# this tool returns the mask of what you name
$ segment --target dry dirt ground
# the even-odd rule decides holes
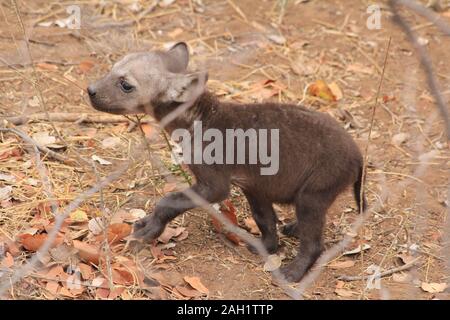
[[[449,279],[446,270],[445,234],[448,176],[450,155],[442,123],[413,49],[400,31],[390,20],[391,15],[382,0],[381,30],[369,30],[366,26],[368,1],[355,0],[299,1],[230,1],[188,0],[163,1],[146,15],[139,16],[153,1],[53,1],[17,1],[29,43],[25,43],[16,12],[9,1],[0,1],[0,118],[44,112],[95,113],[88,103],[85,89],[88,83],[104,74],[116,60],[128,52],[162,47],[169,42],[186,41],[192,50],[191,69],[208,69],[210,89],[225,99],[237,101],[275,100],[294,103],[301,101],[310,108],[330,113],[344,125],[364,151],[366,145],[370,121],[389,37],[392,41],[368,153],[367,197],[373,208],[368,219],[344,251],[364,246],[365,250],[353,254],[339,255],[329,263],[303,295],[306,299],[446,299],[450,295],[443,290]],[[175,220],[170,226],[185,228],[183,235],[134,254],[120,242],[110,249],[111,264],[127,261],[145,271],[147,287],[113,279],[118,294],[97,287],[109,284],[104,259],[98,264],[93,263],[83,278],[89,285],[76,292],[63,282],[81,255],[71,250],[74,240],[95,245],[95,238],[85,222],[68,226],[63,235],[62,259],[54,252],[40,262],[41,266],[4,293],[4,297],[16,299],[93,298],[142,299],[159,297],[173,299],[287,299],[287,295],[273,283],[271,273],[264,271],[262,259],[248,252],[244,245],[235,245],[214,230],[209,217],[203,210],[192,210]],[[54,151],[75,161],[65,163],[41,153],[53,191],[53,198],[62,209],[87,188],[95,184],[96,176],[91,167],[79,159],[96,155],[113,163],[109,165],[97,164],[98,175],[105,177],[129,158],[131,163],[124,176],[103,190],[104,210],[98,192],[79,207],[90,218],[138,209],[150,212],[162,194],[180,187],[163,182],[166,173],[153,171],[149,162],[137,154],[146,154],[147,148],[137,152],[133,148],[141,142],[141,130],[127,131],[127,118],[118,123],[50,122],[44,119],[16,126],[31,136],[44,132],[57,138],[56,129],[65,140],[50,146]],[[3,282],[34,253],[21,247],[17,235],[45,233],[35,220],[37,216],[45,227],[51,222],[48,200],[30,149],[16,134],[3,132],[0,136],[0,186],[5,193],[0,206],[0,246],[1,276]],[[416,15],[402,11],[429,50],[446,99],[450,98],[450,45],[449,40]],[[330,247],[342,239],[358,216],[351,192],[340,197],[329,211],[325,243]],[[415,259],[416,263],[411,268],[382,277],[380,289],[366,288],[367,280],[341,281],[338,276],[366,276],[369,266],[378,266],[384,271],[400,267]],[[306,94],[305,87],[319,79],[336,85],[343,94],[336,103]],[[56,27],[54,21],[68,17],[65,7],[76,3],[81,9],[81,30]],[[164,158],[168,170],[173,170],[181,181],[180,170],[171,163],[168,149],[162,136],[148,147]],[[233,190],[230,199],[236,209],[240,227],[250,212],[239,190]],[[280,254],[288,262],[295,253],[297,242],[282,236]],[[276,208],[282,223],[293,219],[292,208],[281,206]],[[209,291],[194,284],[188,285],[185,276],[198,278]],[[157,128],[151,121],[143,126],[147,135]],[[450,10],[438,13],[450,23]],[[84,266],[92,262],[84,256]]]

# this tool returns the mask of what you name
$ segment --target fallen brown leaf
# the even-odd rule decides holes
[[[47,283],[45,289],[51,293],[51,294],[56,296],[57,295],[60,288],[58,281],[50,281],[48,282]]]
[[[341,269],[353,267],[355,265],[355,261],[351,260],[348,260],[344,261],[338,261],[328,264],[327,267],[333,269]]]
[[[70,219],[72,223],[79,223],[86,222],[89,220],[86,212],[82,210],[78,209],[70,213]]]
[[[125,287],[116,287],[112,290],[111,290],[108,296],[108,300],[109,299],[113,300],[122,295],[122,294],[125,290]]]
[[[161,235],[159,236],[158,241],[163,243],[167,243],[173,238],[180,236],[185,230],[185,228],[184,227],[180,227],[174,228],[167,226]]]
[[[58,70],[58,66],[57,65],[44,62],[39,62],[41,63],[36,63],[37,68],[43,70],[54,71]]]
[[[335,288],[335,292],[338,296],[343,297],[344,297],[348,298],[353,296],[354,294],[354,292],[350,290],[341,288],[337,288],[336,290]]]
[[[174,191],[176,189],[177,185],[177,183],[166,183],[164,186],[163,191],[164,193],[168,193]]]
[[[44,244],[48,237],[49,236],[45,233],[41,233],[43,234],[37,234],[33,235],[29,234],[23,234],[18,236],[20,240],[19,241],[25,249],[31,251],[35,252],[36,251]],[[51,246],[52,247],[54,247],[58,245],[63,243],[63,238],[57,236],[53,242]]]
[[[14,259],[12,255],[8,252],[6,252],[6,254],[2,260],[0,260],[0,266],[4,268],[12,268],[10,267],[14,266]]]
[[[252,217],[249,217],[244,219],[244,223],[247,228],[250,232],[251,233],[256,235],[260,234],[260,231],[255,221]]]
[[[445,291],[447,287],[447,284],[445,283],[430,283],[422,282],[421,286],[422,290],[423,290],[430,293],[440,293]]]
[[[133,285],[135,282],[133,274],[128,270],[125,268],[115,265],[112,268],[112,279],[115,284],[127,286],[128,285]]]
[[[207,295],[209,294],[209,290],[203,285],[199,277],[194,276],[190,277],[189,276],[185,276],[184,279],[191,287],[204,294]]]
[[[94,66],[94,64],[93,62],[88,60],[83,60],[85,61],[80,62],[79,67],[80,71],[84,73],[86,73],[90,71]]]
[[[342,99],[343,98],[343,94],[342,91],[336,82],[333,82],[328,86],[332,93],[336,99],[338,101]]]
[[[141,124],[141,127],[144,133],[146,138],[149,139],[151,136],[153,132],[153,128],[150,124],[146,123],[142,123],[144,124]]]
[[[317,80],[315,83],[311,84],[308,88],[308,93],[309,95],[318,97],[324,100],[333,102],[338,101],[336,97],[333,93],[330,88],[325,81],[321,80]]]
[[[181,286],[176,286],[175,289],[181,294],[186,297],[193,298],[198,297],[202,295],[202,293],[197,290],[192,289]]]
[[[237,216],[236,215],[236,211],[233,205],[230,200],[226,200],[221,203],[220,207],[220,211],[233,225],[238,226]],[[241,242],[239,238],[236,234],[229,232],[226,231],[218,220],[212,216],[211,217],[213,226],[218,233],[226,234],[224,235],[232,242],[237,245]]]
[[[411,255],[404,253],[403,254],[399,254],[398,256],[402,262],[402,263],[407,264],[415,260],[416,258]]]
[[[83,263],[79,263],[78,266],[79,269],[82,277],[85,280],[90,280],[93,276],[94,274],[91,266],[88,265]]]
[[[131,225],[124,223],[114,223],[116,224],[111,224],[108,229],[108,242],[111,243],[116,243],[120,241],[126,237],[131,234],[132,229]]]
[[[93,263],[93,264],[97,265],[99,264],[100,254],[100,248],[94,245],[85,243],[81,241],[75,240],[73,240],[73,246],[78,250],[78,254],[81,259],[89,263]]]

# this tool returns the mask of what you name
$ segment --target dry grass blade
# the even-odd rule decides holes
[[[381,75],[374,103],[371,114],[369,129],[367,141],[364,152],[364,160],[363,164],[361,184],[360,191],[360,201],[359,205],[360,209],[360,213],[363,214],[364,206],[363,207],[365,192],[365,186],[366,174],[368,159],[368,151],[371,141],[372,137],[372,133],[374,122],[376,110],[378,105],[385,73],[386,69],[387,62],[389,54],[389,50],[391,45],[392,38],[390,37],[387,44],[385,56]]]

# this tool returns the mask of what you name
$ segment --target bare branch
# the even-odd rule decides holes
[[[418,262],[421,257],[418,257],[413,260],[409,262],[402,266],[394,268],[391,269],[383,272],[376,276],[374,279],[378,279],[384,277],[392,275],[392,274],[406,270],[412,267]],[[339,280],[348,281],[352,281],[365,280],[373,276],[371,275],[365,275],[361,276],[342,276],[338,278]]]
[[[127,119],[122,116],[118,115],[98,114],[86,114],[61,112],[61,113],[55,112],[57,113],[38,113],[26,115],[7,117],[4,119],[16,125],[20,125],[29,122],[47,121],[54,122],[66,122],[89,123],[107,123],[128,122]]]
[[[448,107],[442,94],[437,79],[434,74],[432,62],[424,46],[420,44],[415,33],[400,15],[398,11],[398,4],[401,3],[410,8],[423,15],[447,34],[450,35],[450,27],[440,20],[436,20],[434,14],[427,9],[411,1],[401,0],[389,0],[390,7],[394,15],[392,20],[397,24],[398,24],[414,47],[419,56],[421,64],[426,74],[427,82],[431,92],[435,99],[445,125],[447,140],[450,140],[450,120]]]

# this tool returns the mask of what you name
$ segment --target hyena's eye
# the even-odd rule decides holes
[[[125,80],[122,79],[120,82],[120,86],[123,92],[128,93],[132,91],[133,91],[134,87]]]

